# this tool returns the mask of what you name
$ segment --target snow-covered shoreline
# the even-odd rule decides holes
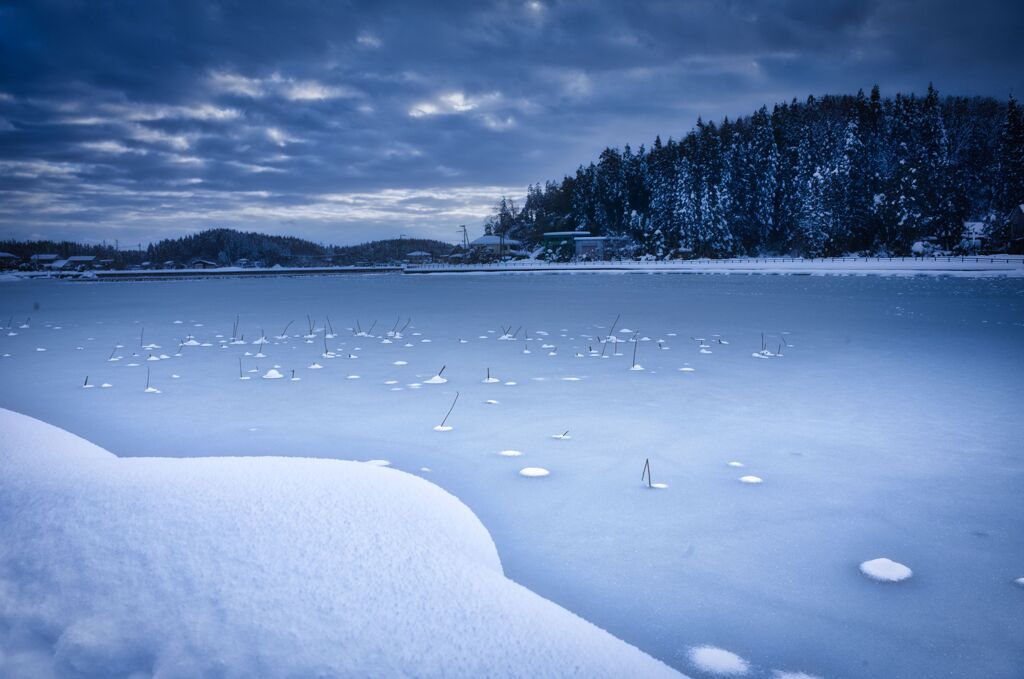
[[[7,677],[196,676],[679,676],[664,664],[506,578],[487,530],[464,504],[436,486],[410,474],[365,463],[303,458],[119,458],[72,434],[29,417],[0,408],[0,675]]]
[[[969,277],[1024,277],[1024,258],[1018,255],[932,258],[853,258],[805,259],[789,257],[648,261],[582,262],[559,263],[530,260],[488,264],[432,264],[405,268],[404,272],[410,274],[462,273],[578,273],[582,272],[645,273],[743,274],[840,275],[909,276],[926,275]]]
[[[549,273],[651,273],[805,275],[936,276],[965,277],[1024,277],[1024,255],[987,256],[933,257],[846,257],[811,259],[785,257],[643,261],[552,262],[531,259],[496,263],[467,264],[379,265],[364,267],[268,268],[248,268],[226,267],[211,269],[96,271],[62,273],[42,272],[0,272],[0,283],[31,279],[53,279],[83,281],[139,281],[223,278],[248,278],[402,273],[408,274]]]

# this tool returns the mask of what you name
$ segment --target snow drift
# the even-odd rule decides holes
[[[454,497],[415,475],[356,462],[294,458],[119,458],[67,432],[22,415],[0,409],[0,675],[7,677],[244,676],[676,676],[669,668],[591,624],[505,578],[491,537],[473,513]]]

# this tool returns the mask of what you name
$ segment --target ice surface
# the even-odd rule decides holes
[[[28,280],[0,288],[0,324],[13,316],[15,337],[1,333],[0,404],[61,426],[123,456],[293,455],[354,460],[388,459],[396,469],[421,473],[468,505],[490,531],[509,577],[683,671],[692,671],[686,649],[711,643],[742,654],[758,679],[786,667],[831,679],[916,679],[945,676],[1018,679],[1024,660],[1024,632],[1020,622],[1024,545],[1023,483],[1024,281],[1009,279],[644,274],[373,276],[94,284]],[[295,335],[264,345],[265,360],[241,355],[254,346],[185,347],[182,356],[147,364],[138,339],[176,348],[184,320],[201,343],[229,339],[236,316],[248,341],[307,314],[335,319],[330,359],[321,358],[324,337],[320,322],[311,345]],[[336,319],[392,319],[413,317],[404,338],[390,344],[354,335]],[[637,358],[646,371],[630,372],[632,344],[601,345],[618,313],[622,326],[673,342],[671,352],[642,343]],[[858,572],[860,562],[883,554],[912,566],[917,576],[897,586],[883,586]],[[522,355],[523,341],[496,341],[509,326],[546,330],[559,355]],[[663,489],[652,493],[640,479],[646,457]],[[258,379],[273,365],[303,381]],[[449,383],[412,388],[444,366]],[[547,479],[518,477],[527,464],[551,470]],[[443,433],[434,432],[459,390],[462,394]],[[785,358],[751,359],[763,345],[774,354],[782,344]],[[715,353],[702,356],[691,337],[705,338]],[[488,370],[515,387],[481,383]],[[147,365],[160,395],[144,394]],[[764,478],[761,486],[738,483],[744,473]],[[113,388],[81,390],[84,377]],[[503,458],[500,450],[523,450],[522,458]]]
[[[504,577],[494,544],[480,521],[459,500],[420,478],[369,463],[293,458],[214,458],[192,459],[119,458],[71,434],[11,411],[0,410],[0,631],[0,676],[8,678],[151,676],[182,677],[498,676],[563,677],[678,676],[668,667]]]

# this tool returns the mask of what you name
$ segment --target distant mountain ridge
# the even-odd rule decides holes
[[[267,266],[324,264],[347,265],[363,263],[373,264],[400,261],[413,251],[427,252],[433,257],[450,254],[453,244],[430,239],[403,238],[378,240],[351,246],[325,245],[295,237],[246,232],[225,228],[215,228],[178,238],[164,239],[140,249],[117,249],[111,245],[89,245],[68,241],[0,241],[0,251],[11,253],[25,260],[36,254],[52,253],[64,258],[74,255],[93,255],[100,259],[113,260],[113,267],[137,265],[147,261],[158,264],[169,261],[184,265],[197,258],[226,266],[242,260]]]

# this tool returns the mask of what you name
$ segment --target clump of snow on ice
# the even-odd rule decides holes
[[[763,482],[763,479],[757,476],[751,475],[747,475],[739,478],[739,482],[747,484],[759,484]]]
[[[525,467],[518,472],[521,476],[534,478],[541,477],[545,477],[550,474],[549,470],[539,467]]]
[[[803,672],[798,672],[775,670],[773,673],[773,679],[823,679],[819,676],[810,674]]]
[[[452,431],[453,427],[449,425],[436,425],[433,429],[434,431],[443,432]]]
[[[715,675],[734,676],[746,675],[749,670],[749,663],[738,655],[724,649],[712,646],[701,646],[689,648],[689,656],[692,663],[702,671]]]
[[[728,466],[736,468],[741,468],[745,466],[742,462],[734,461],[729,461],[731,462],[727,462]]]
[[[272,368],[267,371],[262,377],[264,379],[279,379],[285,376],[277,370]]]
[[[1015,580],[1016,584],[1022,587],[1024,587],[1024,577],[1020,577]]]
[[[907,566],[884,557],[882,557],[862,562],[859,567],[862,573],[875,580],[886,582],[897,582],[905,580],[912,576],[912,570]]]
[[[314,370],[323,368],[323,366],[318,363],[314,362],[308,366],[308,369]]]
[[[442,384],[447,383],[447,379],[440,376],[441,375],[436,375],[428,379],[424,380],[424,383],[429,384]]]
[[[402,366],[407,365],[407,361],[401,360],[397,360],[393,362],[393,365],[400,366]]]
[[[501,450],[498,454],[504,457],[518,457],[522,455],[522,452],[517,450]]]

